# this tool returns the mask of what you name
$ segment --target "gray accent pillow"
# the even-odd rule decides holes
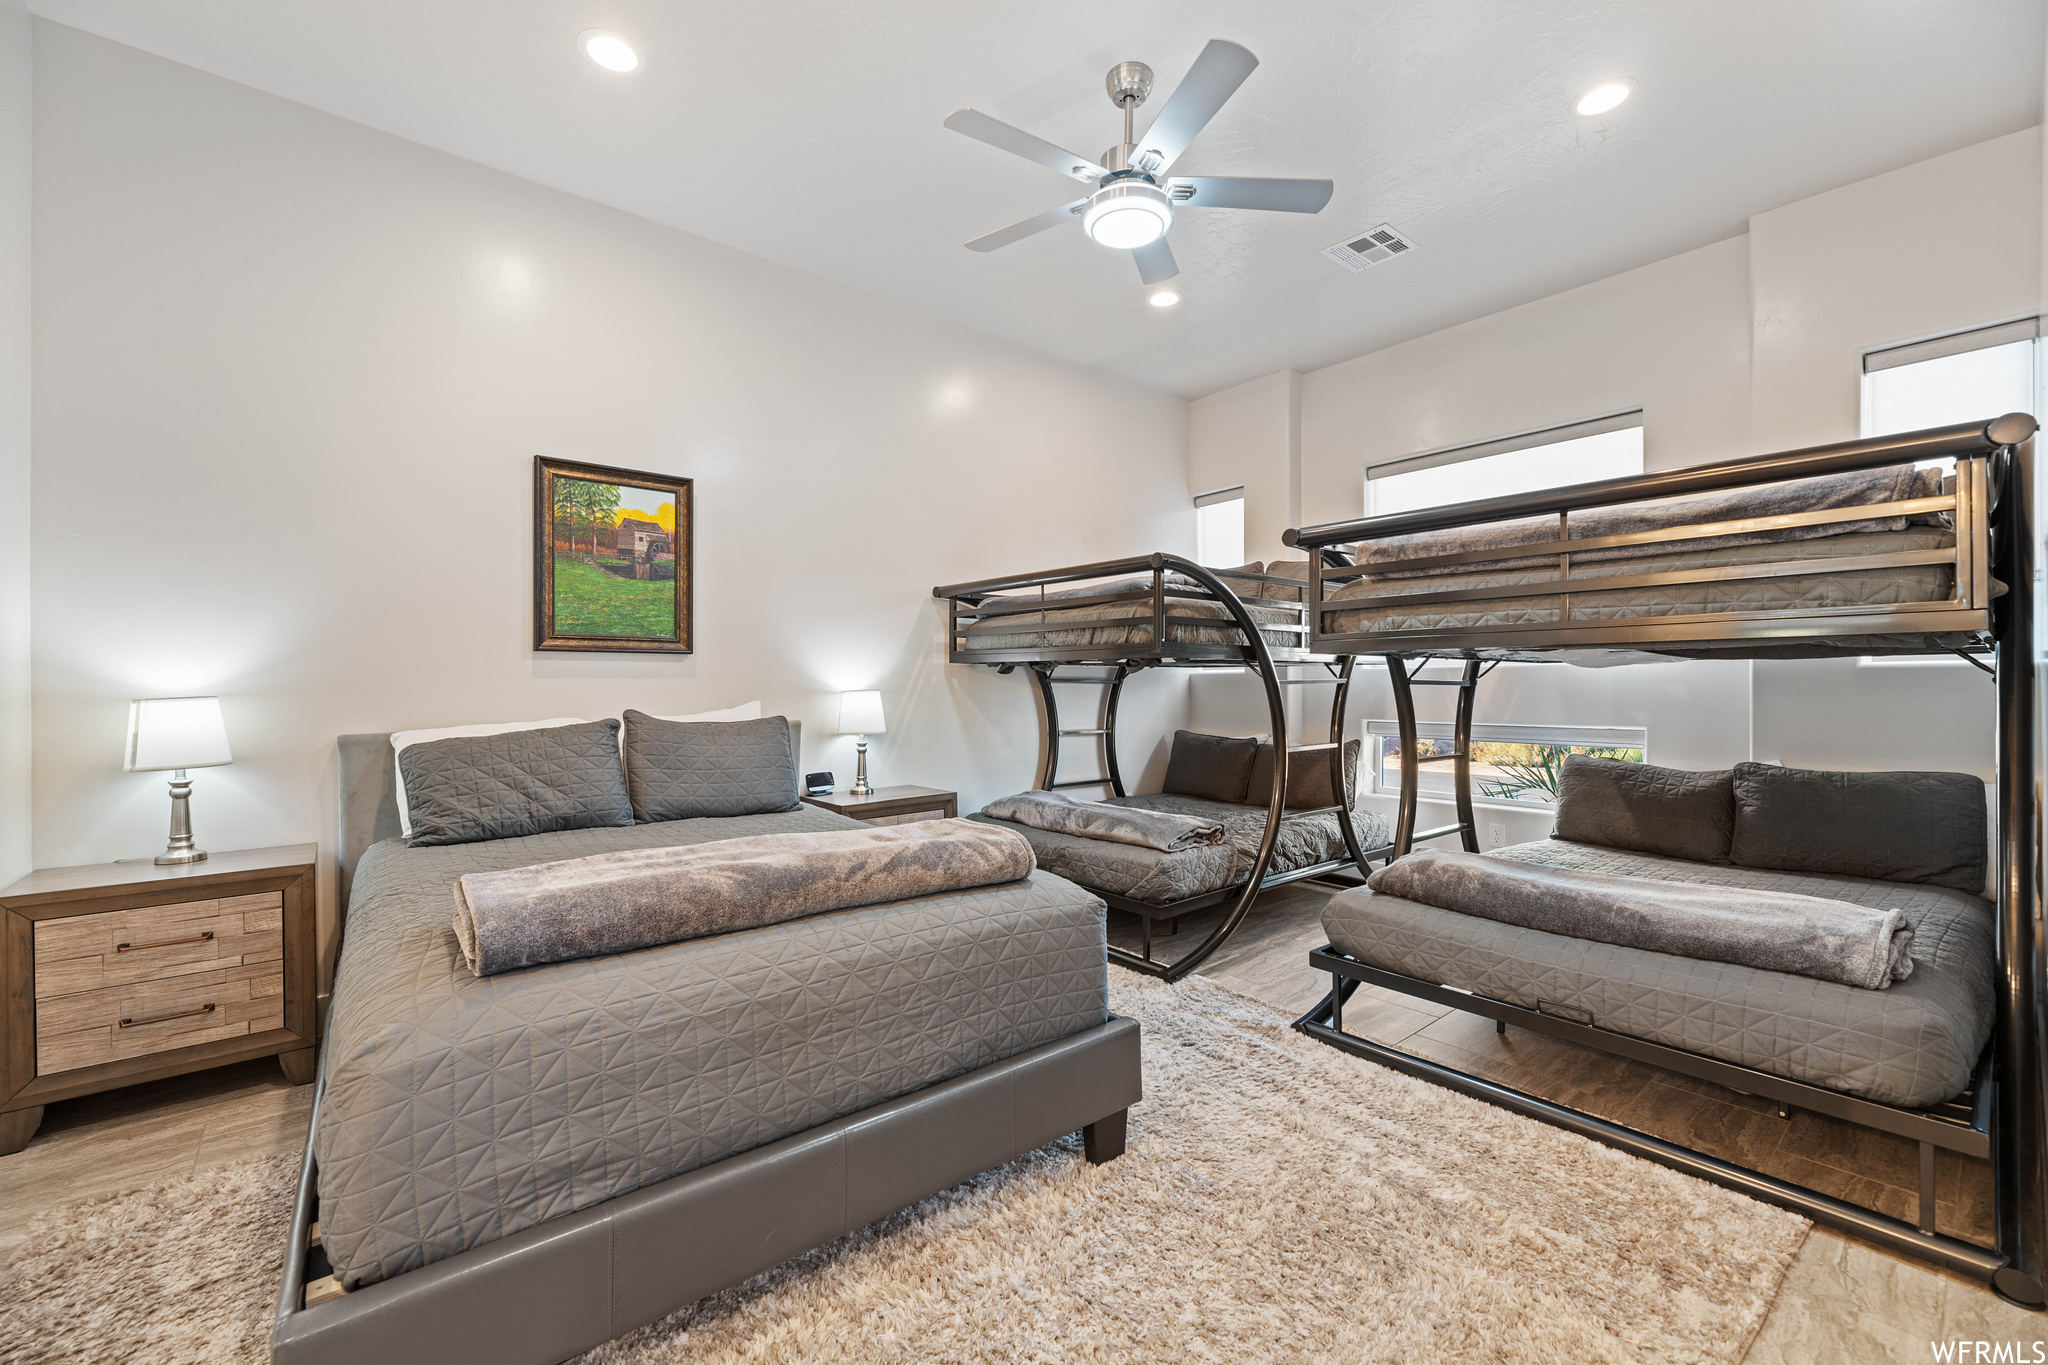
[[[1327,751],[1314,751],[1291,755],[1285,810],[1325,809],[1337,805],[1330,783],[1330,761]],[[1269,800],[1275,764],[1274,747],[1261,741],[1253,766],[1245,799],[1246,804],[1265,806]],[[1355,804],[1357,771],[1361,750],[1360,740],[1352,739],[1344,743],[1345,788]]]
[[[1736,817],[1732,771],[1695,772],[1583,755],[1568,756],[1560,778],[1555,837],[1565,840],[1720,865],[1728,864]]]
[[[1233,738],[1180,730],[1175,733],[1163,786],[1163,793],[1234,803],[1244,802],[1259,742],[1255,737]]]
[[[799,806],[797,766],[787,719],[781,716],[734,722],[668,722],[631,709],[624,713],[627,786],[634,816],[641,823],[705,817],[725,817],[796,810]]]
[[[1945,886],[1980,895],[1986,882],[1987,816],[1984,782],[1968,774],[1933,772],[1842,772],[1794,769],[1744,762],[1733,769],[1735,821],[1731,858],[1739,866],[1827,873]]]
[[[625,826],[635,823],[618,754],[619,721],[609,719],[581,724],[425,741],[407,746],[397,754],[399,780],[404,783],[413,830],[411,846],[449,845],[574,829]]]

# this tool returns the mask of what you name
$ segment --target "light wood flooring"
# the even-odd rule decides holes
[[[1779,1120],[1772,1106],[1729,1091],[1512,1029],[1496,1036],[1491,1023],[1363,987],[1345,1011],[1347,1026],[1382,1041],[1833,1192],[1909,1213],[1916,1207],[1911,1144],[1902,1155],[1875,1135],[1808,1115]],[[36,1213],[76,1200],[111,1195],[170,1176],[250,1158],[302,1150],[313,1087],[291,1087],[268,1060],[51,1105],[34,1143],[0,1162],[0,1263],[13,1257]],[[2034,1341],[2048,1340],[2048,1318],[2014,1308],[1972,1283],[1818,1229],[1810,1236],[1747,1359],[1748,1365],[1873,1365],[1928,1361],[1930,1342],[1957,1339],[2020,1342],[2017,1359],[2032,1358]],[[1293,1014],[1304,1013],[1327,990],[1327,979],[1307,967],[1307,953],[1323,942],[1318,921],[1328,889],[1299,885],[1270,892],[1203,974]],[[1959,1160],[1944,1166],[1940,1211],[1946,1232],[1981,1236],[1989,1185],[1983,1172]],[[1160,956],[1178,955],[1206,929],[1191,916],[1178,934],[1154,939]],[[1112,937],[1136,949],[1134,921],[1118,916]]]

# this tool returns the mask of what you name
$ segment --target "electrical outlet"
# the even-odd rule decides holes
[[[1504,824],[1490,824],[1488,828],[1488,848],[1499,848],[1507,845],[1506,830]]]

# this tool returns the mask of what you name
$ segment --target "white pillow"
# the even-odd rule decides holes
[[[756,700],[728,709],[687,715],[653,716],[653,719],[675,722],[730,722],[760,719],[762,715],[762,703]]]
[[[530,722],[470,725],[396,732],[391,737],[395,770],[398,753],[412,744],[455,737],[484,736],[531,729],[550,728],[584,723],[580,718],[566,717]],[[406,790],[400,769],[396,781],[398,809],[403,837],[410,839],[412,834]]]

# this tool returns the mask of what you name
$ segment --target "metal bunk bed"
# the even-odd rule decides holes
[[[1117,757],[1117,721],[1123,686],[1134,674],[1153,668],[1247,668],[1261,681],[1274,741],[1274,771],[1263,834],[1248,873],[1240,882],[1163,905],[1091,888],[1112,907],[1140,917],[1143,952],[1109,946],[1110,962],[1173,982],[1194,971],[1231,937],[1264,889],[1352,869],[1362,877],[1371,858],[1386,858],[1391,846],[1361,847],[1344,781],[1343,735],[1354,657],[1309,650],[1305,580],[1232,571],[1222,574],[1173,554],[1156,554],[933,588],[933,596],[947,604],[948,662],[989,666],[1001,674],[1027,669],[1040,701],[1042,756],[1036,787],[1043,790],[1106,786],[1117,798],[1128,795]],[[1279,872],[1269,872],[1283,819],[1326,813],[1284,808],[1293,754],[1325,754],[1330,763],[1343,856]],[[1332,684],[1330,741],[1288,745],[1286,688]],[[1153,958],[1153,925],[1226,905],[1231,908],[1195,947],[1171,963]],[[1063,729],[1055,686],[1100,688],[1097,725]],[[1095,739],[1103,776],[1064,780],[1059,777],[1062,739]],[[1018,642],[1019,634],[1087,638],[1077,643]],[[1062,629],[1072,613],[1115,612]],[[1096,586],[1051,597],[1046,590],[1074,584]],[[1334,551],[1325,557],[1333,568],[1348,562]],[[1224,578],[1252,589],[1242,597]],[[1289,667],[1310,670],[1306,676],[1288,676]]]
[[[1403,856],[1420,839],[1459,834],[1467,851],[1479,851],[1472,829],[1469,750],[1476,683],[1490,661],[1555,659],[1560,651],[1621,648],[1699,658],[1811,657],[1884,651],[1990,653],[1997,684],[1996,895],[1998,1018],[1969,1091],[1928,1111],[1899,1108],[1374,967],[1326,946],[1310,954],[1313,967],[1331,973],[1332,990],[1294,1026],[1327,1044],[1703,1178],[1985,1282],[2013,1303],[2044,1308],[2044,1238],[2048,1238],[2048,1166],[2044,1166],[2043,953],[2036,862],[2034,568],[2028,511],[2034,418],[2013,414],[1983,422],[1290,531],[1283,539],[1312,553],[1310,649],[1386,655],[1402,741],[1402,788],[1392,856]],[[1364,982],[1547,1035],[1777,1101],[1915,1140],[1920,1144],[1920,1214],[1912,1224],[1362,1037],[1344,1029],[1343,1004]],[[1955,477],[1940,497],[1604,537],[1573,536],[1572,515],[1594,508],[1942,458],[1955,460]],[[1573,555],[1618,544],[1646,544],[1874,516],[1945,514],[1955,534],[1947,549],[1732,565],[1574,580]],[[1569,593],[1858,570],[1889,570],[1932,563],[1944,565],[1948,591],[1924,600],[1578,619]],[[1336,548],[1512,518],[1557,517],[1552,538],[1436,560],[1464,565],[1537,554],[1555,559],[1547,580],[1389,598],[1382,584],[1344,591],[1366,571],[1324,560]],[[1411,685],[1410,669],[1437,658],[1461,663],[1454,749],[1457,824],[1415,833],[1419,765]],[[1990,1160],[1994,1184],[1994,1249],[1936,1231],[1934,1173],[1937,1148]],[[1441,619],[1461,603],[1546,594],[1559,604],[1549,620],[1472,624]],[[1370,616],[1370,612],[1435,605],[1437,619]]]

